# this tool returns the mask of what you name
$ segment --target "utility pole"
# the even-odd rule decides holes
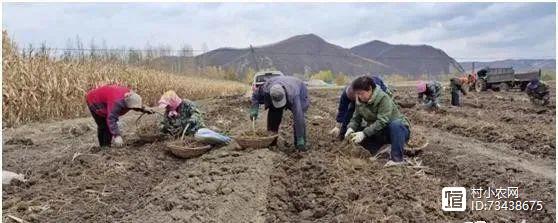
[[[258,61],[256,59],[254,49],[252,45],[250,45],[250,49],[252,57],[253,58],[256,69],[256,71],[259,71]]]
[[[472,72],[474,75],[475,71],[475,62],[472,62]]]

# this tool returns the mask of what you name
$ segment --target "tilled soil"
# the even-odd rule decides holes
[[[388,222],[458,222],[483,220],[489,222],[555,222],[555,103],[543,109],[531,106],[522,92],[491,92],[473,93],[463,99],[466,103],[460,108],[449,107],[449,92],[445,92],[442,110],[437,112],[422,110],[418,106],[402,109],[417,130],[429,139],[430,144],[415,156],[407,157],[411,165],[404,167],[383,168],[387,155],[374,159],[362,148],[338,141],[327,133],[334,126],[339,90],[311,90],[311,107],[306,115],[309,146],[308,152],[294,152],[291,113],[285,111],[278,146],[267,149],[238,150],[236,144],[214,149],[199,157],[185,160],[175,157],[165,150],[165,142],[145,143],[134,134],[136,114],[128,114],[123,120],[128,147],[100,151],[95,146],[96,135],[93,121],[87,118],[54,123],[35,124],[4,130],[3,170],[26,174],[28,182],[15,182],[3,188],[3,221],[10,222],[9,215],[33,222]],[[544,205],[543,211],[483,211],[447,212],[441,211],[441,189],[448,186],[479,187],[519,187],[521,200],[542,200]],[[222,97],[199,101],[210,128],[235,136],[252,128],[248,117],[249,99],[242,97]],[[415,101],[411,88],[399,88],[396,94],[397,101]],[[261,111],[257,129],[265,128],[265,111]]]

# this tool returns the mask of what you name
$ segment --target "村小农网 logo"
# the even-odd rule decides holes
[[[442,190],[442,210],[445,211],[465,211],[466,207],[466,189],[463,187],[444,187]]]

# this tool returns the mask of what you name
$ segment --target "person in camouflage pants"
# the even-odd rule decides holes
[[[525,91],[529,97],[532,103],[540,105],[546,105],[549,103],[550,99],[550,94],[548,86],[546,83],[542,82],[537,78],[534,79],[528,84]]]
[[[161,124],[162,124],[161,132],[175,137],[179,137],[183,135],[194,135],[198,129],[206,127],[202,116],[202,112],[198,109],[194,102],[182,99],[173,91],[167,91],[161,98],[159,101],[159,107],[165,108],[166,110],[164,115],[165,117]]]
[[[417,86],[418,99],[419,103],[423,104],[424,106],[425,107],[430,109],[432,108],[436,109],[440,108],[440,104],[439,103],[441,96],[442,88],[443,90],[442,85],[440,82],[436,81],[425,82],[421,81]]]

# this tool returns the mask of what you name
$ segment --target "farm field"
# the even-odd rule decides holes
[[[255,150],[238,150],[234,143],[211,151],[199,157],[185,160],[174,157],[165,150],[165,142],[144,143],[136,134],[134,122],[139,115],[132,112],[123,117],[124,133],[129,146],[100,151],[96,146],[96,128],[91,118],[82,118],[50,123],[34,123],[4,130],[3,169],[25,174],[28,182],[15,182],[3,188],[3,222],[13,222],[12,216],[31,222],[458,222],[483,220],[489,222],[555,222],[555,156],[555,92],[552,90],[552,103],[546,109],[534,108],[523,92],[492,92],[472,93],[463,99],[466,103],[460,108],[449,107],[449,92],[444,92],[441,111],[434,113],[414,107],[401,109],[413,124],[413,134],[421,134],[429,139],[429,145],[418,153],[407,157],[411,165],[404,167],[383,168],[388,156],[371,159],[368,153],[356,147],[335,140],[327,133],[334,126],[340,89],[311,89],[311,105],[306,117],[309,142],[309,151],[302,153],[295,152],[292,143],[291,112],[285,112],[277,147]],[[542,200],[543,208],[539,211],[492,210],[487,211],[445,212],[441,210],[441,190],[447,186],[467,187],[519,187],[519,200]],[[248,117],[249,98],[239,95],[217,97],[197,101],[209,126],[234,136],[252,127]],[[415,101],[414,87],[402,86],[397,88],[396,101]],[[265,111],[256,124],[261,128],[265,127]]]

